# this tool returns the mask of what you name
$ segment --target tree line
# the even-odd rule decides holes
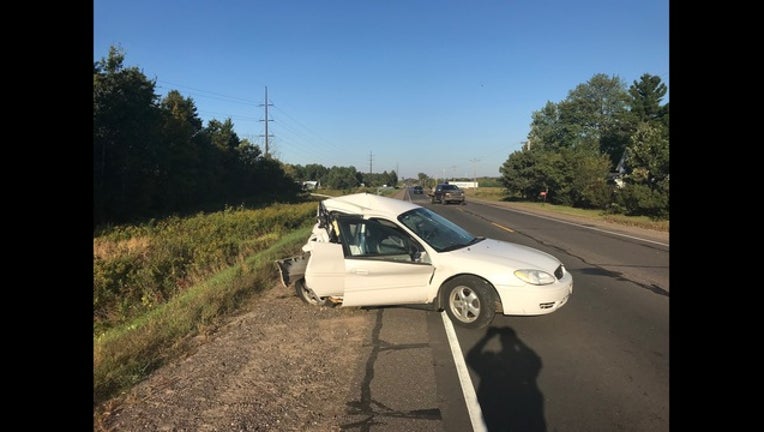
[[[371,187],[383,186],[385,185],[393,187],[398,183],[398,177],[396,171],[377,173],[363,173],[358,171],[354,166],[344,167],[335,166],[328,168],[319,164],[296,165],[286,164],[285,168],[288,174],[297,181],[301,183],[307,181],[317,181],[323,187],[340,190],[351,190],[362,186]]]
[[[277,201],[290,202],[299,197],[302,181],[319,181],[323,187],[348,190],[361,186],[395,185],[398,181],[396,172],[361,173],[353,167],[325,167],[314,163],[304,166],[286,164],[262,152],[259,146],[239,137],[230,118],[222,121],[212,118],[205,127],[192,98],[184,97],[178,90],[171,90],[161,99],[156,93],[156,83],[136,67],[125,67],[125,51],[112,45],[107,57],[94,62],[93,101],[93,208],[94,226],[122,223],[169,215],[220,209],[227,205],[260,204]]]
[[[155,81],[150,80],[136,67],[124,67],[124,50],[112,46],[107,58],[94,62],[93,105],[93,207],[94,227],[104,224],[122,223],[152,217],[217,208],[226,204],[267,202],[274,200],[288,200],[296,197],[299,190],[277,160],[264,156],[257,145],[238,137],[231,120],[211,120],[204,126],[192,99],[183,96],[176,90],[170,90],[161,101],[155,91]]]
[[[544,199],[549,202],[583,208],[603,209],[615,213],[663,218],[669,218],[669,104],[660,104],[668,89],[659,77],[645,73],[627,89],[625,84],[619,77],[596,74],[587,82],[570,91],[567,98],[557,103],[548,102],[542,109],[532,114],[531,130],[522,149],[511,153],[500,169],[502,183],[511,196],[526,200]]]
[[[93,100],[93,226],[128,222],[173,214],[222,209],[225,205],[257,204],[298,199],[302,181],[318,181],[324,187],[342,190],[398,184],[397,172],[361,173],[354,166],[328,168],[318,164],[292,165],[263,154],[259,146],[237,136],[232,121],[212,119],[205,126],[199,117],[194,101],[173,89],[161,99],[156,93],[155,81],[148,79],[139,68],[124,66],[125,55],[123,49],[111,47],[108,56],[94,63]],[[501,182],[510,195],[521,199],[534,200],[542,196],[549,202],[587,208],[601,208],[611,212],[667,218],[669,214],[669,104],[660,104],[668,89],[657,76],[645,74],[628,89],[620,78],[597,74],[587,82],[576,87],[559,103],[548,102],[542,109],[532,114],[531,130],[522,149],[512,153],[500,168]]]

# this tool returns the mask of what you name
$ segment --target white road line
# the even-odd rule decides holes
[[[486,432],[487,428],[484,421],[481,408],[478,402],[476,394],[457,338],[452,324],[445,311],[442,311],[441,314],[449,344],[457,372],[463,395],[473,429],[476,432]]]

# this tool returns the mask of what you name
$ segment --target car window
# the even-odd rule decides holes
[[[443,252],[460,248],[473,244],[483,239],[474,236],[459,226],[440,215],[426,208],[417,208],[404,213],[399,216],[398,220],[438,252]]]
[[[362,258],[408,262],[427,262],[422,260],[421,253],[423,249],[417,241],[393,222],[380,219],[373,219],[365,220],[359,217],[342,217],[337,220],[342,236],[343,247],[346,258]]]

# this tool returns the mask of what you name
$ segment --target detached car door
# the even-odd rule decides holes
[[[336,219],[341,233],[340,237],[343,246],[345,274],[343,306],[365,306],[427,303],[428,287],[434,269],[420,244],[394,222],[381,219],[364,219],[359,216],[341,216]]]

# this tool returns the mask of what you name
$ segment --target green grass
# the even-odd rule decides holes
[[[277,204],[261,209],[231,209],[209,214],[200,214],[185,218],[173,217],[136,226],[121,226],[112,228],[95,238],[93,243],[94,293],[93,299],[94,319],[94,333],[98,333],[147,313],[197,283],[205,280],[215,273],[231,266],[268,247],[284,234],[314,219],[316,208],[315,201],[298,204]]]
[[[490,201],[504,201],[506,198],[506,193],[503,187],[482,187],[482,186],[476,189],[465,189],[466,197],[473,197],[482,199]]]

